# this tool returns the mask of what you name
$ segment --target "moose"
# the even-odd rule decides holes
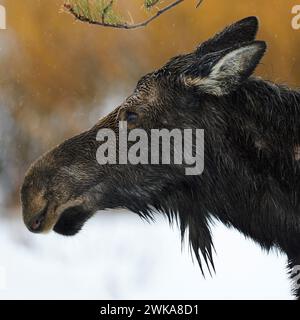
[[[165,215],[171,222],[177,221],[183,238],[188,229],[189,244],[196,257],[202,272],[204,263],[210,271],[214,271],[213,252],[213,240],[210,228],[211,219],[216,218],[227,226],[235,228],[258,243],[265,250],[277,249],[287,255],[289,272],[296,298],[300,299],[299,267],[300,259],[300,92],[252,75],[265,54],[267,47],[266,42],[256,40],[259,23],[257,17],[248,17],[231,25],[197,47],[195,51],[174,57],[161,68],[142,77],[131,95],[116,109],[96,123],[91,129],[65,141],[39,158],[27,171],[21,190],[21,197],[24,223],[32,233],[41,233],[53,230],[61,235],[72,236],[79,232],[86,221],[98,211],[116,208],[125,208],[146,219],[152,219],[157,212]],[[186,175],[184,171],[186,164],[99,164],[95,155],[101,142],[97,141],[97,134],[100,129],[109,128],[118,135],[120,121],[127,121],[129,131],[139,127],[148,132],[152,129],[203,129],[205,134],[204,145],[204,169],[201,175]]]

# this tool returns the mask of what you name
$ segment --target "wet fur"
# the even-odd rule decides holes
[[[22,190],[23,215],[26,225],[41,208],[34,200],[41,197],[53,206],[53,216],[56,206],[80,197],[82,204],[78,205],[73,217],[65,221],[76,227],[72,231],[62,223],[60,234],[75,234],[81,226],[76,224],[79,211],[85,212],[87,219],[97,210],[121,207],[129,209],[144,218],[152,219],[157,211],[165,214],[171,221],[178,221],[183,236],[189,229],[189,242],[203,271],[203,260],[210,269],[214,269],[212,256],[213,244],[209,223],[213,216],[226,225],[236,228],[246,236],[252,238],[266,250],[276,248],[286,253],[289,259],[289,269],[300,262],[300,200],[299,161],[294,149],[300,146],[299,126],[300,106],[300,95],[298,91],[250,76],[266,50],[263,42],[253,42],[258,27],[256,18],[248,18],[232,26],[200,46],[193,53],[175,57],[162,68],[142,78],[133,94],[119,107],[89,130],[64,142],[37,161],[27,173]],[[140,121],[136,126],[149,130],[153,128],[200,128],[205,130],[205,172],[200,176],[184,176],[184,167],[176,165],[111,165],[99,166],[95,156],[99,144],[96,140],[97,131],[102,128],[110,128],[118,132],[118,120],[124,120],[127,111],[138,112]],[[215,94],[215,88],[207,85],[212,69],[228,53],[248,46],[253,51],[251,63],[239,75],[217,80],[219,94]],[[300,298],[299,289],[295,294]]]

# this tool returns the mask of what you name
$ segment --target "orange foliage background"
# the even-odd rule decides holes
[[[2,138],[6,145],[6,150],[14,149],[14,158],[2,165],[2,170],[12,185],[11,190],[16,190],[22,179],[25,169],[34,158],[54,144],[96,122],[103,112],[102,105],[109,96],[118,98],[130,93],[140,76],[162,65],[172,56],[193,50],[198,44],[227,25],[246,16],[255,15],[260,18],[261,28],[258,38],[266,40],[269,45],[268,53],[257,73],[271,80],[287,83],[294,87],[300,85],[300,31],[293,30],[291,26],[291,8],[298,3],[294,0],[206,0],[199,8],[195,9],[196,0],[187,0],[143,29],[133,30],[121,30],[98,27],[76,22],[72,16],[61,12],[62,0],[9,0],[0,2],[6,6],[8,29],[0,32],[0,40],[6,49],[0,55],[1,108],[6,108],[14,122],[14,129],[11,140]],[[140,0],[118,0],[125,16],[128,10],[136,21],[144,17]]]

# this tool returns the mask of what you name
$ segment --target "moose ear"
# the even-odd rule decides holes
[[[214,95],[220,96],[228,94],[233,91],[252,74],[262,58],[266,50],[266,43],[262,41],[256,41],[251,43],[245,44],[237,48],[233,48],[229,50],[225,50],[214,54],[212,60],[212,55],[208,54],[196,68],[200,74],[196,75],[194,66],[193,75],[185,75],[184,81],[186,85],[197,87],[203,92]],[[203,68],[205,71],[205,76],[203,73]]]
[[[249,42],[254,41],[258,30],[259,24],[257,17],[249,17],[239,21],[229,26],[209,40],[205,42],[197,48],[196,53],[198,55],[204,55],[210,52],[214,52],[223,50],[245,42]]]

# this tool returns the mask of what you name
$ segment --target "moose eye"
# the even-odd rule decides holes
[[[138,119],[138,114],[133,112],[127,112],[126,117],[127,122],[130,123],[135,123]]]

